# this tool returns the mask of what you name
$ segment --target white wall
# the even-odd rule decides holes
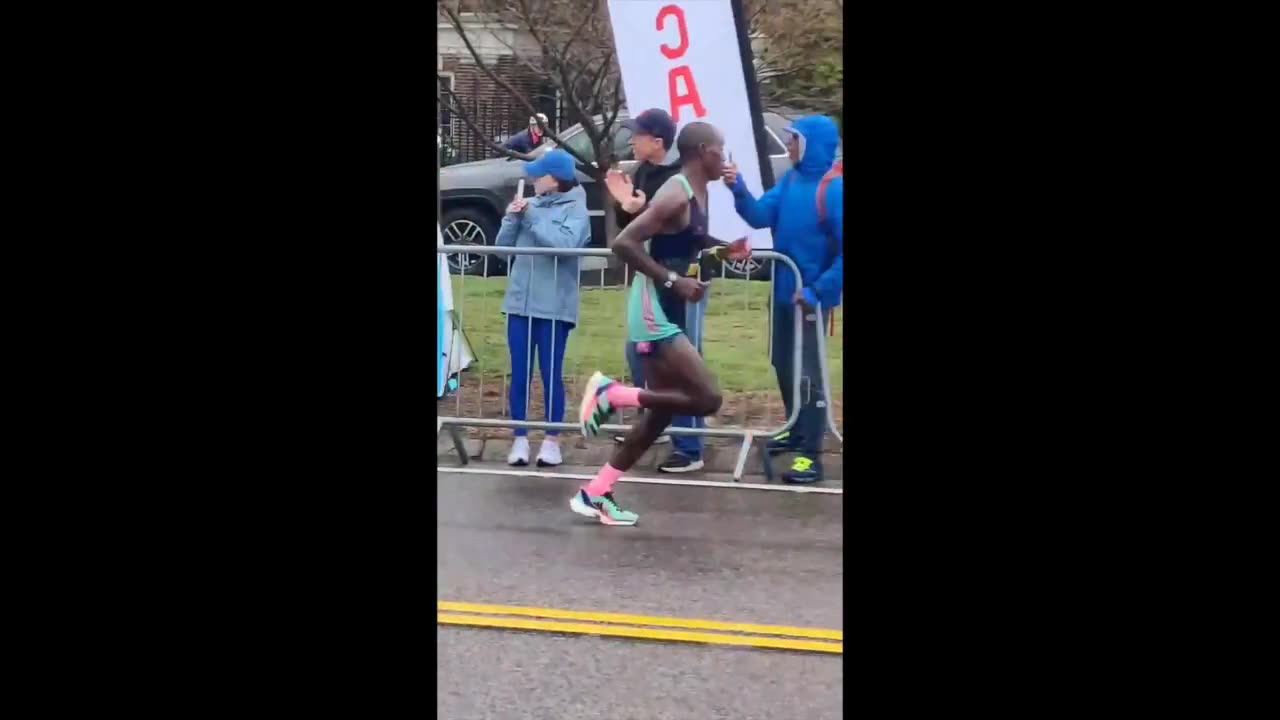
[[[519,31],[515,26],[467,19],[467,14],[463,14],[463,24],[467,38],[482,56],[508,56],[512,54],[510,47],[514,47],[523,55],[536,55],[540,53],[538,45],[527,31]],[[457,55],[465,57],[469,56],[469,52],[465,44],[449,22],[440,22],[437,29],[438,47],[438,64],[440,55]]]

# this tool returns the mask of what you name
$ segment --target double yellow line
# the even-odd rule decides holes
[[[438,601],[438,624],[448,625],[499,628],[618,637],[843,654],[843,632],[836,630],[622,614]]]

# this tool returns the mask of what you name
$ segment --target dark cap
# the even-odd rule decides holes
[[[676,133],[676,125],[668,113],[660,108],[653,108],[644,111],[637,116],[622,122],[622,126],[630,129],[634,132],[642,133],[662,139],[664,148],[670,149],[674,141]]]

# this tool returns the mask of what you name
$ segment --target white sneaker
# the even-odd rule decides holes
[[[536,461],[538,467],[559,466],[562,462],[562,458],[559,445],[557,440],[551,437],[546,437],[542,443]]]
[[[528,438],[524,436],[515,437],[507,461],[510,466],[524,466],[528,464],[529,458],[529,445]]]

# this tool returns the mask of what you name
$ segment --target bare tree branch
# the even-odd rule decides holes
[[[439,11],[463,42],[476,67],[519,106],[527,109],[536,119],[537,111],[530,101],[530,95],[517,89],[509,78],[504,78],[491,58],[482,57],[477,47],[480,38],[470,18],[494,23],[483,28],[502,27],[494,33],[497,43],[528,76],[551,86],[558,92],[563,121],[580,125],[595,154],[594,165],[538,120],[537,124],[554,143],[570,153],[584,173],[601,180],[611,164],[614,130],[622,106],[622,89],[605,0],[472,0],[461,6],[454,2],[441,3]],[[480,129],[464,111],[459,113],[469,132],[479,135]],[[463,23],[462,6],[473,12],[467,15],[469,29]],[[450,106],[462,104],[450,93]],[[487,138],[483,139],[487,148],[495,145]],[[524,36],[506,37],[510,32]],[[514,156],[509,150],[503,155]]]
[[[843,63],[842,0],[745,0],[752,13],[757,63],[756,69],[762,102],[774,105],[787,104],[803,110],[838,115],[842,114]]]
[[[541,64],[527,57],[514,46],[505,40],[497,33],[490,33],[498,43],[510,51],[510,55],[516,59],[524,67],[540,77],[544,79],[552,79],[551,73]]]
[[[570,47],[576,38],[580,37],[584,29],[591,21],[595,19],[597,7],[596,2],[590,2],[590,11],[583,15],[582,20],[573,30],[566,41],[561,53],[561,58],[568,54]]]
[[[568,77],[570,70],[563,54],[558,52],[544,28],[540,28],[534,11],[526,0],[518,0],[516,15],[524,28],[551,60],[553,73],[558,79],[562,99],[568,101],[571,118],[581,125],[596,151],[598,164],[603,144],[601,134],[597,131],[592,115],[583,108],[575,85]],[[574,40],[575,36],[570,36],[568,43],[564,46],[566,50]],[[584,166],[584,172],[593,175],[598,174]],[[575,153],[574,157],[583,162]]]
[[[607,117],[604,122],[604,126],[606,130],[611,127],[620,113],[622,104],[621,101],[621,87],[622,81],[620,73],[615,80],[612,92],[612,101],[613,111]]]
[[[455,31],[463,42],[472,58],[483,73],[506,91],[510,97],[518,100],[529,112],[531,117],[537,117],[538,111],[523,94],[518,92],[508,83],[494,72],[483,60],[480,54],[475,48],[463,27],[461,20],[457,12],[445,6],[444,11]],[[555,142],[557,146],[566,151],[578,161],[584,165],[589,165],[589,161],[580,156],[560,138],[557,134],[552,132],[539,120],[538,124],[548,136]]]
[[[461,118],[473,134],[492,149],[506,156],[526,161],[530,161],[534,159],[531,155],[517,152],[504,147],[490,139],[480,128],[476,126],[470,115],[461,108],[462,103],[456,101],[457,97],[451,90],[440,88],[443,92],[448,94],[452,100],[445,99],[438,91],[437,97],[438,102],[442,102],[453,116]]]
[[[526,0],[519,0],[520,17],[531,36],[551,57],[555,74],[559,77],[562,97],[568,98],[573,117],[580,123],[594,146],[600,146],[600,139],[591,116],[583,109],[575,87],[571,83],[568,77],[568,70],[562,57],[558,55],[548,38],[541,31]]]

